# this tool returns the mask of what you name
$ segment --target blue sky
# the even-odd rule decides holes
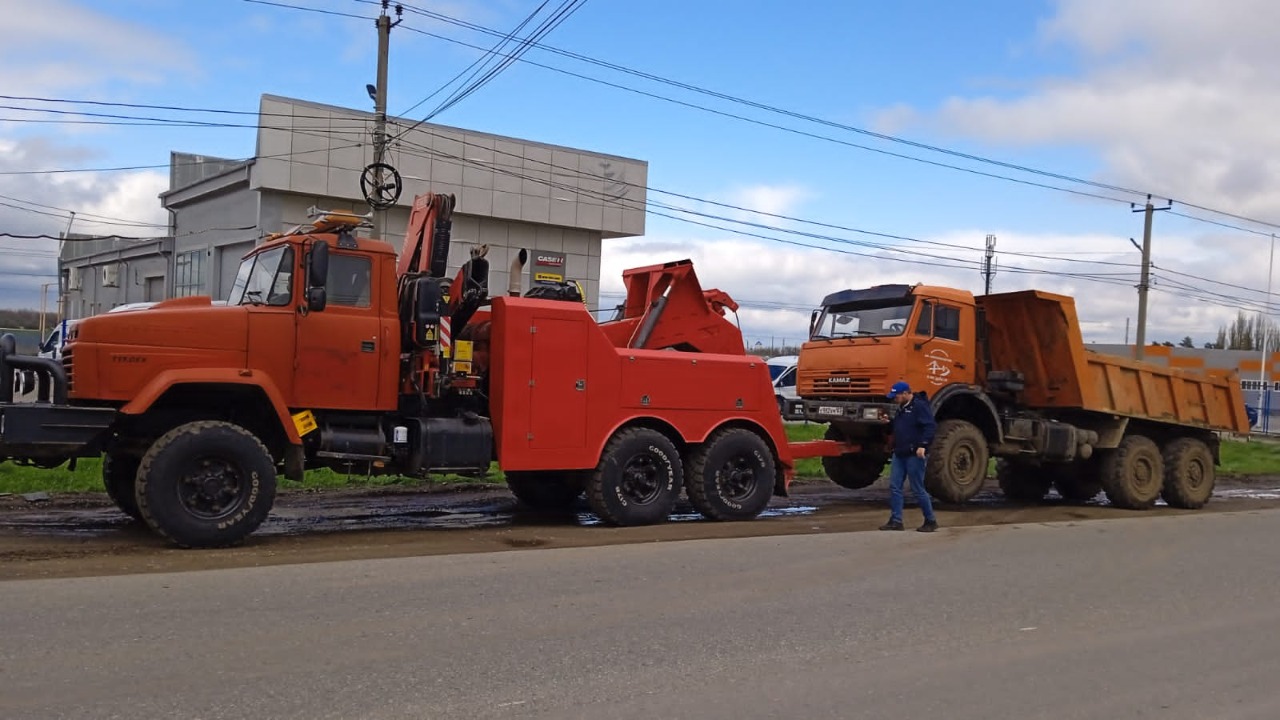
[[[645,72],[841,123],[1064,174],[1149,191],[1263,220],[1280,220],[1279,189],[1266,151],[1278,143],[1267,116],[1280,93],[1269,73],[1276,56],[1263,30],[1278,12],[1266,3],[1244,0],[1227,10],[1192,1],[1172,10],[1150,0],[1115,7],[1100,0],[860,3],[673,2],[627,3],[589,0],[543,43]],[[742,322],[750,337],[799,337],[810,305],[830,290],[886,282],[930,282],[980,289],[977,270],[901,262],[946,256],[950,265],[975,262],[987,232],[998,235],[1000,251],[1050,257],[1001,254],[997,290],[1037,287],[1076,294],[1090,340],[1118,341],[1135,307],[1136,253],[1127,241],[1143,228],[1127,206],[931,166],[695,110],[519,62],[434,122],[648,160],[651,187],[787,215],[952,245],[875,240],[911,249],[894,254],[809,238],[794,240],[882,256],[860,257],[802,248],[650,216],[645,237],[606,243],[604,282],[624,266],[680,254],[693,256],[705,281],[747,301]],[[37,11],[21,0],[0,0],[16,20],[15,42],[0,51],[0,94],[254,111],[263,92],[369,110],[364,84],[374,80],[376,39],[372,22],[232,0],[194,2],[49,0]],[[1168,281],[1153,297],[1151,338],[1208,340],[1237,307],[1255,310],[1265,305],[1267,227],[1188,209],[1187,213],[1245,225],[1246,233],[1165,214],[1157,218],[1156,262]],[[0,122],[6,170],[165,164],[170,149],[241,158],[254,153],[252,128],[142,128]],[[164,172],[0,177],[0,194],[118,218],[164,222],[155,194]],[[412,31],[410,27],[486,48],[493,38],[408,13],[392,34],[389,109],[401,113],[475,60],[478,51]],[[881,150],[1094,192],[1092,188],[993,167],[780,116],[635,78],[534,49],[525,59],[618,84]],[[412,4],[505,32],[539,4],[531,0],[416,2]],[[0,305],[36,305],[40,280],[18,273],[49,265],[24,244],[0,287]],[[0,207],[0,221],[16,232],[56,232],[66,223],[54,217]],[[377,8],[357,0],[282,0],[293,4],[373,18]],[[5,109],[0,118],[52,119],[41,113]],[[1105,281],[1085,281],[1062,273],[1088,273]],[[795,228],[795,224],[755,216],[755,221]]]

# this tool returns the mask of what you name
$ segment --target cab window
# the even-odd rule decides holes
[[[916,330],[917,335],[928,337],[932,336],[934,315],[932,302],[926,301],[921,303],[921,308]]]
[[[935,316],[936,326],[936,337],[954,341],[960,341],[960,312],[958,308],[939,305],[936,310]]]
[[[366,308],[370,306],[372,265],[370,258],[366,257],[340,254],[335,253],[330,255],[327,282],[327,298],[329,304],[342,306]]]
[[[228,300],[229,304],[238,305],[242,304],[282,306],[290,304],[294,259],[292,248],[285,246],[266,251],[247,258],[242,262]]]

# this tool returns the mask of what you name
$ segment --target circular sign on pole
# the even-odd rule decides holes
[[[401,195],[402,189],[401,176],[395,168],[388,164],[379,162],[370,164],[364,168],[360,178],[360,186],[364,197],[371,207],[378,210],[385,209],[394,205]]]

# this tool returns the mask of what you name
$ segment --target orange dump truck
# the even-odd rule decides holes
[[[802,347],[798,363],[798,388],[808,420],[830,423],[826,437],[859,446],[860,452],[823,458],[827,476],[842,486],[860,489],[876,481],[889,457],[889,419],[897,408],[885,397],[892,383],[903,379],[929,399],[939,425],[927,461],[926,484],[932,496],[947,502],[965,502],[982,489],[990,457],[996,457],[999,486],[1008,497],[1028,501],[1042,500],[1053,487],[1064,498],[1084,501],[1104,490],[1112,505],[1134,509],[1150,508],[1160,497],[1174,507],[1199,508],[1213,492],[1219,433],[1248,433],[1249,427],[1238,378],[1233,374],[1196,373],[1092,352],[1083,343],[1073,298],[1037,290],[978,296],[960,290],[920,285],[887,285],[829,294],[812,317],[809,341]]]

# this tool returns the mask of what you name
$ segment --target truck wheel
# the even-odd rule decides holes
[[[762,512],[772,497],[776,478],[776,468],[772,450],[758,435],[746,429],[725,429],[716,433],[692,454],[685,480],[686,493],[693,507],[706,518],[714,520],[745,520],[754,518]]]
[[[136,495],[143,518],[154,531],[183,547],[217,547],[235,544],[251,534],[266,519],[274,500],[276,488],[276,467],[271,455],[258,438],[240,426],[220,421],[200,421],[179,426],[158,439],[143,457],[138,476]]]
[[[996,476],[1002,492],[1008,500],[1020,502],[1039,502],[1043,500],[1051,485],[1051,480],[1042,468],[1001,458],[996,460]]]
[[[1102,463],[1102,485],[1109,501],[1117,507],[1128,509],[1147,509],[1153,506],[1161,492],[1164,475],[1163,462],[1158,448],[1152,440],[1142,435],[1129,435],[1123,439],[1117,448],[1107,454]]]
[[[939,423],[934,439],[929,448],[925,479],[926,488],[932,496],[946,502],[964,503],[978,493],[984,485],[987,474],[989,453],[985,437],[977,427],[966,421],[952,419]]]
[[[571,510],[582,493],[581,486],[573,482],[572,473],[557,471],[513,471],[504,473],[509,488],[518,501],[532,509],[546,511],[566,511]]]
[[[822,458],[823,471],[829,479],[844,488],[853,490],[865,488],[873,484],[880,476],[888,459],[885,454],[864,451],[858,453]],[[846,441],[845,435],[833,426],[828,426],[823,439],[831,440]]]
[[[684,480],[680,454],[669,439],[657,431],[645,428],[630,428],[619,431],[606,446],[598,466],[588,479],[586,490],[589,503],[593,511],[606,523],[621,526],[657,524],[667,520],[678,497]]]
[[[1204,441],[1193,438],[1179,438],[1167,444],[1163,450],[1164,475],[1162,493],[1164,499],[1172,508],[1199,509],[1209,501],[1215,485],[1215,468],[1212,453]]]
[[[132,456],[108,454],[104,456],[102,464],[103,480],[107,495],[118,508],[135,520],[142,520],[135,494],[136,480],[141,459]]]
[[[1102,490],[1101,471],[1098,463],[1092,460],[1069,463],[1056,467],[1052,475],[1054,485],[1059,495],[1065,500],[1071,502],[1084,502],[1094,499]]]

